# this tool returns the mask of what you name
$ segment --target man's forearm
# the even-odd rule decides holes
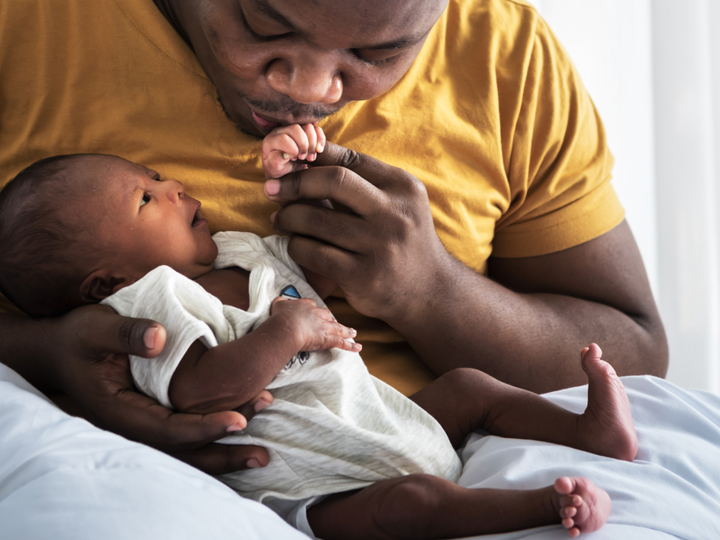
[[[615,309],[601,304],[565,296],[548,294],[520,294],[509,291],[487,291],[501,286],[484,284],[465,294],[463,301],[436,311],[428,324],[399,329],[428,366],[438,374],[461,366],[476,367],[505,382],[540,393],[587,383],[587,378],[580,368],[580,350],[592,342],[600,344],[607,359],[621,375],[646,374],[665,376],[667,351],[664,339],[658,337],[658,330]],[[472,302],[473,297],[483,301]]]
[[[511,384],[539,392],[543,392],[587,383],[579,362],[581,348],[594,341],[603,348],[605,359],[613,365],[620,375],[649,374],[664,376],[667,368],[668,354],[664,331],[650,291],[639,254],[625,223],[602,237],[564,252],[523,260],[506,259],[491,261],[491,273],[501,284],[477,274],[456,261],[446,269],[446,276],[441,279],[421,310],[413,310],[413,316],[401,321],[389,321],[410,343],[428,366],[438,374],[459,366],[475,367]]]
[[[49,319],[42,319],[38,320],[12,315],[0,314],[0,361],[17,372],[34,385],[43,388],[56,387],[55,375],[49,360],[53,344],[59,347],[53,328],[53,321]]]

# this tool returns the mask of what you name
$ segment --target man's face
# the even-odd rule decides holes
[[[316,0],[309,2],[294,0],[172,0],[170,4],[204,68],[217,89],[220,100],[228,116],[243,130],[256,135],[264,135],[280,124],[315,122],[333,113],[351,101],[371,99],[386,92],[404,75],[419,52],[430,30],[444,10],[447,0]]]
[[[84,174],[91,174],[101,182],[100,191],[104,204],[102,219],[95,231],[102,246],[109,247],[107,264],[125,278],[124,286],[132,283],[159,265],[166,265],[191,278],[200,276],[211,270],[217,254],[217,247],[211,237],[207,222],[199,213],[200,202],[186,194],[182,184],[175,180],[162,180],[157,172],[121,159],[108,156],[93,156],[86,159],[87,166]]]

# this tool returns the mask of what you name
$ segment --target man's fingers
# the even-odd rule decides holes
[[[68,315],[87,319],[86,330],[81,337],[82,341],[89,349],[97,351],[99,355],[120,354],[129,354],[149,358],[153,358],[162,352],[166,341],[166,331],[159,323],[146,319],[136,319],[119,315],[108,306],[86,306],[75,310]]]
[[[205,414],[178,413],[164,407],[155,400],[133,390],[124,390],[116,394],[119,399],[113,400],[109,407],[103,411],[102,420],[97,422],[102,427],[113,431],[133,440],[137,440],[166,452],[177,452],[197,449],[222,438],[233,432],[245,427],[247,423],[243,415],[235,411],[227,411]]]
[[[354,253],[367,253],[376,239],[366,233],[365,228],[367,224],[363,218],[356,215],[316,206],[303,204],[293,204],[284,208],[273,216],[273,226],[276,231],[283,233],[291,233],[295,235],[291,243],[297,238],[304,237],[320,241],[313,246],[313,250],[322,250],[322,252],[315,252],[314,255],[324,258],[335,257],[334,248]],[[309,267],[312,271],[315,267]]]
[[[335,166],[349,169],[372,184],[381,189],[385,189],[392,180],[401,176],[411,177],[410,175],[401,169],[392,166],[365,154],[343,147],[327,141],[324,147],[324,151],[318,155],[313,166]]]
[[[296,171],[286,175],[280,179],[272,179],[267,181],[264,186],[264,193],[269,200],[285,205],[298,201],[315,200],[329,200],[335,203],[339,203],[353,213],[360,215],[366,215],[377,210],[379,205],[385,204],[385,195],[370,182],[348,169],[335,166],[318,167],[314,164],[310,168]]]
[[[268,406],[273,403],[273,396],[269,391],[263,390],[258,396],[234,410],[239,412],[248,422],[259,412]]]
[[[288,252],[295,262],[301,266],[328,278],[341,286],[345,284],[346,280],[355,276],[355,270],[357,266],[357,253],[362,253],[362,250],[355,247],[356,251],[351,247],[343,248],[342,244],[352,244],[338,237],[326,238],[327,243],[304,236],[296,235],[291,238],[288,247]],[[329,244],[333,241],[335,246]]]
[[[264,467],[269,463],[269,457],[267,452],[263,447],[219,444],[211,444],[193,451],[176,452],[171,455],[209,474],[219,475],[250,468]]]
[[[360,216],[368,216],[378,212],[383,213],[392,207],[393,202],[405,199],[409,201],[421,201],[427,198],[424,185],[416,178],[403,170],[386,164],[368,156],[338,146],[328,142],[325,151],[318,155],[310,168],[296,171],[281,178],[266,182],[264,189],[267,198],[282,205],[309,199],[329,200]]]

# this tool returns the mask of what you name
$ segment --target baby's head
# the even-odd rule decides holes
[[[159,265],[167,265],[192,279],[211,270],[218,251],[206,223],[199,214],[200,202],[185,194],[182,184],[174,180],[161,181],[159,173],[118,157],[94,154],[80,154],[49,158],[38,162],[22,171],[0,191],[0,290],[23,311],[35,316],[56,315],[83,304],[98,302],[121,288],[131,284]]]

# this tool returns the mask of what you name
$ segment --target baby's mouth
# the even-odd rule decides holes
[[[207,224],[207,220],[203,218],[200,212],[200,211],[199,207],[194,213],[191,225],[193,228]]]

